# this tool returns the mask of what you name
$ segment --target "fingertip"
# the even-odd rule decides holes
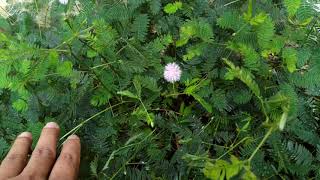
[[[63,145],[64,147],[64,149],[70,150],[76,153],[76,154],[80,154],[81,145],[80,138],[76,135],[70,135],[66,140]]]
[[[50,122],[46,124],[44,128],[57,129],[59,129],[59,125],[56,123],[54,122]]]
[[[28,155],[32,141],[32,134],[29,132],[24,132],[17,136],[17,137],[12,146],[10,150],[4,159],[1,163],[0,170],[0,179],[9,179],[9,178],[17,176],[24,168],[27,163]]]
[[[58,137],[59,137],[60,129],[57,123],[53,122],[49,122],[43,128],[40,136],[36,146],[27,165],[24,169],[23,172],[27,174],[34,174],[41,177],[47,177],[51,170],[54,163],[56,159],[56,148]]]
[[[49,179],[61,179],[61,177],[73,177],[70,179],[76,179],[77,175],[79,171],[80,161],[81,148],[80,139],[77,135],[70,135],[66,140],[63,145],[63,147],[61,151],[61,153],[53,168]]]
[[[21,133],[19,136],[18,134],[18,138],[26,138],[32,140],[32,134],[29,132],[25,132]]]
[[[80,138],[76,135],[72,135],[68,137],[67,140],[79,140],[80,142]]]
[[[63,145],[63,146],[62,152],[71,152],[77,156],[80,156],[81,150],[81,145],[80,138],[76,135],[72,135],[68,137],[66,141]]]

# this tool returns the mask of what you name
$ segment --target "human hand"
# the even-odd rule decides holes
[[[24,132],[17,137],[11,149],[1,164],[0,169],[0,180],[30,180],[28,179],[42,180],[46,179],[53,180],[73,180],[77,178],[80,162],[80,152],[81,146],[79,137],[71,134],[64,144],[59,158],[56,161],[56,148],[60,130],[58,125],[52,121],[44,127],[38,142],[30,158],[27,157],[30,150],[32,142],[32,135],[28,132]]]

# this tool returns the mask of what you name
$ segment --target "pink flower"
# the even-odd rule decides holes
[[[182,72],[179,66],[175,63],[170,63],[165,66],[164,75],[165,80],[171,83],[173,83],[179,81],[181,77]]]

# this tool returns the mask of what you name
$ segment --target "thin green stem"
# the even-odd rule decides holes
[[[61,137],[59,141],[63,140],[64,139],[68,136],[75,133],[84,125],[91,120],[102,114],[115,107],[123,104],[128,102],[130,101],[124,101],[122,102],[117,104],[109,107],[95,114],[89,118],[85,120],[71,130],[63,136]]]
[[[90,68],[91,70],[96,69],[101,67],[108,66],[112,64],[117,63],[117,61],[113,61],[115,62],[106,63],[95,66]]]
[[[213,122],[214,118],[211,118],[211,119],[206,125],[202,127],[200,132],[197,134],[198,136],[202,133],[203,133],[206,128]]]
[[[251,155],[248,160],[249,164],[253,158],[258,151],[264,144],[265,142],[269,137],[272,133],[274,128],[275,127],[271,127],[266,134],[257,147]]]
[[[181,95],[185,95],[187,93],[178,93],[174,94],[170,94],[164,96],[166,97],[177,96]]]
[[[108,167],[112,159],[113,159],[117,152],[118,152],[129,147],[135,146],[140,144],[147,140],[156,130],[156,129],[154,130],[150,133],[143,139],[139,142],[132,144],[124,146],[112,152],[107,161],[105,165],[101,171],[102,172],[109,168]],[[119,172],[134,158],[138,151],[136,151],[120,168],[114,173],[110,179],[114,179]]]
[[[128,44],[119,49],[116,53],[116,55],[120,54],[128,45]]]
[[[227,46],[227,44],[226,43],[222,43],[210,42],[209,44],[217,45],[222,46]]]
[[[71,37],[67,40],[58,45],[54,48],[52,49],[58,49],[62,46],[71,42],[75,39],[79,37],[78,36],[82,33],[89,31],[94,27],[92,26],[91,26],[87,28],[78,32],[74,33],[72,37]]]
[[[172,83],[173,90],[173,94],[175,94],[176,93],[175,88],[175,83]]]
[[[64,53],[70,52],[68,50],[54,49],[54,51],[61,52],[66,52]],[[53,51],[53,49],[49,49],[41,48],[38,50],[45,51]]]
[[[275,88],[279,87],[274,85],[273,86],[265,87],[264,89],[266,90],[274,88]]]
[[[262,110],[264,115],[265,115],[266,119],[267,120],[265,120],[267,124],[269,121],[269,117],[267,113],[263,99],[260,97],[258,97],[259,101],[260,101]]]
[[[143,58],[146,60],[147,59],[137,48],[132,45],[126,40],[122,38],[119,39],[122,40],[126,43],[127,43],[128,46],[135,51]]]
[[[308,32],[303,44],[305,44],[308,39],[310,35],[313,30],[313,29],[317,23],[317,21],[314,21],[309,31],[310,32]]]
[[[253,0],[249,0],[248,5],[247,15],[251,18],[253,13]]]
[[[152,128],[154,125],[153,123],[155,122],[148,122],[152,119],[146,107],[141,98],[139,98],[139,100],[145,111],[147,115],[147,121],[148,125],[150,123],[152,124],[150,124]]]
[[[178,115],[183,115],[180,113],[172,110],[164,109],[157,108],[155,109],[149,109],[152,111],[160,111],[167,112],[171,112]]]
[[[216,159],[214,160],[219,160],[220,159],[226,155],[239,145],[244,141],[248,139],[250,139],[250,137],[246,137],[244,138],[236,144],[234,146],[230,147],[231,148],[219,157]]]
[[[247,25],[248,24],[243,24],[245,25],[242,25],[238,31],[234,33],[234,37],[240,33]]]
[[[226,7],[233,4],[238,2],[242,0],[234,0],[234,1],[227,3],[224,5],[222,6]]]
[[[269,100],[268,103],[276,103],[283,102],[288,99],[286,97],[285,99],[275,100]]]

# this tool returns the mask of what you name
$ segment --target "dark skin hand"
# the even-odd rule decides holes
[[[32,135],[28,132],[24,132],[17,137],[11,149],[1,164],[0,169],[0,180],[36,180],[43,180],[47,179],[52,180],[72,180],[77,179],[80,162],[80,140],[78,136],[74,135],[69,136],[69,137],[63,145],[60,156],[56,160],[56,148],[60,130],[58,124],[51,122],[44,127],[38,142],[29,160],[28,156],[32,142]]]

